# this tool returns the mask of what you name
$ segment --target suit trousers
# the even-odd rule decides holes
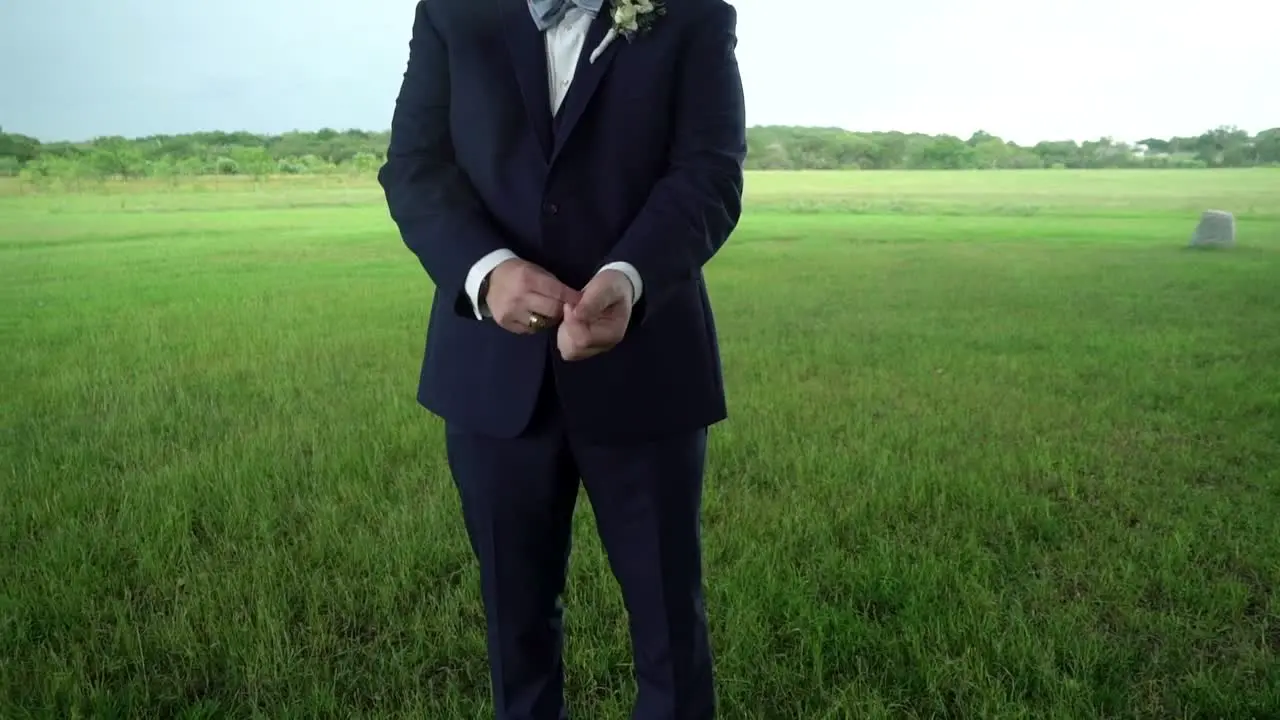
[[[536,412],[526,432],[513,439],[493,438],[446,426],[448,462],[460,496],[467,534],[480,567],[481,593],[486,613],[489,665],[497,720],[560,720],[568,717],[564,696],[562,595],[565,588],[571,542],[571,524],[581,483],[585,488],[614,577],[620,585],[628,616],[638,690],[632,720],[707,720],[714,717],[713,663],[702,586],[700,510],[708,430],[683,431],[643,441],[602,444],[569,433],[560,408],[550,356]]]

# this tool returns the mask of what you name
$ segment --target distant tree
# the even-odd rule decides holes
[[[213,174],[214,170],[209,162],[202,156],[190,156],[177,159],[175,163],[175,168],[178,175],[186,177],[192,177]]]
[[[983,130],[979,130],[973,133],[967,143],[970,147],[976,147],[991,140],[999,140],[999,139]]]
[[[923,145],[920,152],[922,163],[921,167],[932,169],[960,169],[973,167],[973,150],[963,141],[956,137],[948,135],[942,135],[934,138]]]
[[[1280,127],[1261,131],[1254,140],[1256,162],[1260,164],[1280,164]]]
[[[1078,168],[1082,166],[1080,147],[1075,141],[1043,141],[1034,146],[1032,151],[1040,157],[1044,167]]]
[[[1006,167],[1009,158],[1016,153],[1016,146],[1012,148],[998,138],[987,135],[984,139],[980,139],[977,143],[973,143],[973,137],[968,144],[971,148],[971,155],[974,167],[981,169],[994,169]]]
[[[100,178],[93,165],[77,157],[52,155],[45,157],[41,157],[27,164],[21,172],[20,177],[27,183],[37,188],[46,188],[55,186],[75,190],[81,189],[87,182],[91,182]]]
[[[232,147],[229,155],[236,167],[236,174],[243,174],[253,177],[255,181],[261,181],[267,178],[278,168],[278,164],[268,153],[264,146]]]
[[[146,173],[147,164],[140,147],[124,138],[119,137],[99,138],[93,142],[91,150],[88,156],[89,163],[97,177],[129,179],[143,177]]]
[[[217,157],[213,163],[213,168],[214,174],[221,175],[237,175],[240,171],[239,166],[234,159],[227,157]]]
[[[377,172],[382,163],[381,156],[371,153],[356,153],[346,165],[354,175],[371,175]]]
[[[0,126],[0,158],[12,158],[20,167],[33,160],[40,154],[40,143],[37,139],[18,134],[9,134],[4,132]]]
[[[1139,143],[1147,148],[1150,152],[1164,154],[1171,152],[1171,142],[1156,138],[1147,138],[1139,141]]]
[[[175,184],[179,175],[178,171],[177,162],[173,157],[167,156],[148,161],[146,167],[146,176],[156,179],[165,181],[171,184]]]
[[[756,126],[747,132],[747,168],[760,170],[1013,169],[1050,168],[1190,168],[1280,165],[1280,128],[1269,129],[1252,136],[1237,127],[1224,125],[1191,137],[1145,138],[1134,146],[1105,137],[1083,142],[1046,140],[1026,147],[980,129],[967,138],[892,131],[856,132],[830,127]],[[0,175],[19,175],[29,187],[79,187],[109,178],[128,179],[149,176],[176,182],[179,177],[243,174],[261,180],[277,173],[327,175],[338,173],[367,177],[381,164],[389,143],[389,132],[326,128],[315,132],[294,131],[276,135],[215,131],[133,138],[104,137],[85,142],[47,142],[0,130]]]

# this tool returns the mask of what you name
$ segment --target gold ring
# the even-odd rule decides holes
[[[545,322],[545,318],[537,313],[530,313],[528,324],[530,328],[536,331],[542,328]]]

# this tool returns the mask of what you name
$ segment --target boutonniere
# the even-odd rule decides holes
[[[630,41],[637,35],[641,35],[649,31],[657,17],[664,15],[666,11],[662,0],[611,0],[611,10],[612,24],[606,35],[590,57],[590,62],[594,63],[603,52],[620,35]]]

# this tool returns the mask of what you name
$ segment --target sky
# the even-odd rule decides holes
[[[1269,34],[1280,24],[1280,5],[1268,0],[1069,0],[906,0],[872,3],[853,0],[731,0],[739,12],[739,57],[747,98],[748,123],[832,126],[862,131],[896,130],[968,136],[978,129],[1028,145],[1043,140],[1112,138],[1125,141],[1199,133],[1220,125],[1234,125],[1253,133],[1280,125],[1280,48]],[[387,129],[407,55],[415,0],[110,0],[0,0],[0,127],[50,141],[218,130],[264,132],[334,128]]]

